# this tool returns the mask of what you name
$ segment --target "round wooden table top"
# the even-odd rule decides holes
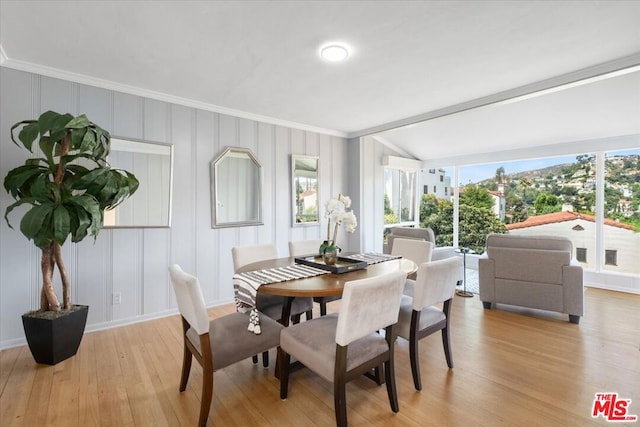
[[[311,297],[338,296],[342,295],[344,284],[350,281],[379,276],[398,270],[402,270],[408,275],[417,271],[418,265],[407,258],[399,258],[370,265],[364,269],[338,274],[329,273],[312,277],[268,284],[259,287],[258,291],[263,293],[282,296],[295,297]],[[295,257],[288,257],[262,261],[245,265],[236,272],[240,273],[286,266],[295,264]]]

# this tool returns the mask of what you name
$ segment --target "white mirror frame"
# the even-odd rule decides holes
[[[319,167],[319,157],[302,155],[291,155],[291,174],[292,226],[312,226],[319,225],[320,217],[320,206],[318,198],[319,190]],[[315,198],[316,216],[315,220],[307,221],[302,221],[299,216],[299,196],[297,193],[297,186],[298,178],[304,175],[296,171],[307,170],[307,178],[315,178]],[[307,169],[301,169],[296,166],[297,163],[303,165],[307,164]],[[312,164],[316,166],[314,172]],[[313,203],[315,199],[311,199],[311,203]]]
[[[235,227],[257,225],[263,225],[262,212],[262,190],[263,180],[262,165],[250,149],[235,147],[227,147],[210,163],[211,185],[211,202],[212,228]],[[240,167],[233,169],[236,174],[235,179],[230,179],[227,173],[221,170],[224,161],[233,158],[249,160],[254,167],[243,171]],[[238,213],[242,209],[242,214],[230,219],[223,219],[223,209],[230,200],[230,194],[234,194]],[[245,188],[238,188],[244,182]],[[250,211],[248,205],[252,205]],[[242,201],[239,196],[243,197]]]

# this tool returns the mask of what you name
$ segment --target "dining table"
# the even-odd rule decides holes
[[[329,273],[266,284],[259,287],[257,292],[273,295],[287,297],[283,310],[281,320],[284,326],[289,326],[291,303],[295,297],[318,297],[341,296],[346,282],[374,277],[400,270],[409,275],[417,271],[418,267],[416,263],[406,258],[388,256],[385,260],[369,264],[365,268],[339,273]],[[295,265],[297,257],[284,257],[275,259],[265,260],[245,265],[239,269],[236,273],[244,273],[290,266]],[[349,257],[354,254],[344,254],[343,257]]]
[[[341,296],[347,282],[379,276],[400,270],[409,275],[417,271],[418,265],[410,259],[390,255],[370,253],[371,254],[344,254],[343,257],[356,257],[369,260],[365,267],[351,270],[342,273],[326,272],[308,277],[303,277],[260,285],[256,292],[285,297],[280,322],[285,326],[289,326],[292,300],[297,297],[318,297]],[[296,265],[300,258],[317,259],[312,256],[305,257],[288,257],[265,260],[245,265],[238,270],[236,276],[245,273],[267,272]],[[384,377],[378,369],[368,373],[363,374],[380,385],[384,383]],[[281,360],[279,355],[276,360],[275,377],[279,378]],[[298,361],[291,362],[291,369],[296,369],[301,366]]]

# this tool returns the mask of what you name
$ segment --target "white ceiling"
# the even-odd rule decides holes
[[[4,66],[33,71],[114,88],[135,88],[175,100],[186,100],[216,111],[236,113],[346,136],[358,136],[414,120],[471,101],[602,64],[640,64],[640,1],[410,1],[257,1],[253,2],[159,1],[96,1],[86,2],[1,0],[0,5],[0,44]],[[516,103],[492,106],[448,116],[381,134],[381,138],[418,159],[431,159],[595,138],[640,133],[640,79],[639,72]],[[339,64],[325,63],[318,56],[318,48],[327,41],[343,41],[354,49],[348,62]]]

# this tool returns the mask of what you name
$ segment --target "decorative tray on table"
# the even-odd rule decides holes
[[[309,255],[305,256],[295,257],[295,263],[302,264],[339,274],[348,272],[367,268],[367,262],[365,261],[338,256],[335,265],[326,265],[321,255]]]

